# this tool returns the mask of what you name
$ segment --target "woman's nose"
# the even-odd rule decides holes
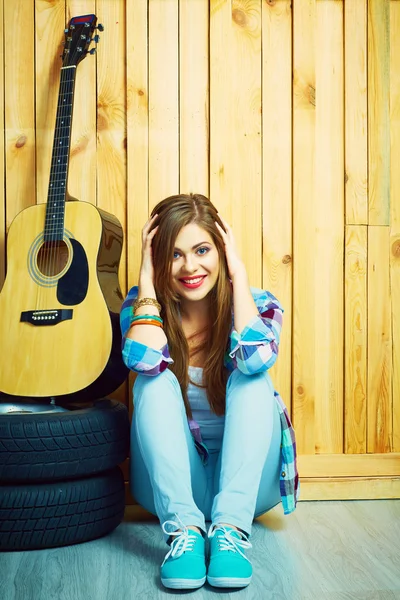
[[[184,270],[189,273],[192,273],[196,271],[197,267],[195,260],[191,256],[187,256],[184,263]]]

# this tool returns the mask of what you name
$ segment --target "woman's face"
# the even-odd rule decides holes
[[[172,265],[172,283],[182,300],[197,301],[204,299],[216,284],[218,278],[219,268],[219,256],[218,251],[209,233],[196,224],[190,223],[181,229],[176,239]]]

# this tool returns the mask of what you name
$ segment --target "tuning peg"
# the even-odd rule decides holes
[[[90,52],[88,53],[92,55],[96,53],[96,48],[93,48],[89,51]]]
[[[101,24],[100,24],[94,29],[98,29],[100,32],[104,31],[104,26]]]
[[[100,37],[99,35],[95,35],[93,39],[93,40],[96,44],[100,41]]]
[[[68,28],[65,28],[64,31],[65,34],[67,34],[69,30]]]

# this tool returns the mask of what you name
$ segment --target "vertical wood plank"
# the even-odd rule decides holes
[[[149,147],[148,64],[148,0],[139,0],[134,3],[126,2],[126,11],[127,29],[126,33],[127,55],[127,185],[127,193],[126,197],[127,207],[126,241],[127,263],[127,289],[138,283],[142,244],[141,231],[149,215],[149,182],[148,175]],[[131,417],[133,409],[132,392],[135,376],[131,371],[128,385],[129,399],[128,404]]]
[[[110,2],[106,0],[96,0],[96,13],[99,21],[104,27],[97,53],[97,175],[97,206],[118,217],[124,233],[124,242],[119,271],[119,280],[122,291],[126,290],[126,130],[126,19],[125,4],[121,2]],[[113,394],[113,398],[127,403],[127,388],[124,382]]]
[[[262,121],[262,203],[263,227],[262,231],[263,249],[263,288],[270,290],[280,301],[284,309],[283,324],[278,361],[271,370],[271,375],[275,385],[290,411],[291,407],[291,354],[292,332],[291,324],[292,306],[292,16],[290,0],[282,0],[276,3],[262,3],[262,100],[263,106]]]
[[[315,312],[316,334],[315,347],[318,366],[315,373],[316,385],[316,452],[327,453],[341,453],[343,449],[343,410],[344,392],[343,369],[344,318],[343,305],[344,276],[343,271],[344,223],[344,104],[343,91],[344,85],[343,62],[343,2],[317,2],[316,45],[316,150],[315,193],[317,201],[315,207],[316,242],[314,259],[317,278],[315,290]]]
[[[390,452],[392,448],[392,421],[392,353],[391,316],[389,260],[390,233],[388,227],[370,226],[368,230],[368,392],[367,431],[368,435],[367,446],[367,452]]]
[[[34,9],[32,2],[28,5],[22,0],[11,3],[5,3],[4,10],[5,34],[5,61],[4,84],[5,95],[6,169],[7,227],[9,227],[13,219],[21,210],[35,203],[35,134],[34,101]]]
[[[399,167],[400,145],[400,13],[400,2],[392,1],[390,7],[390,122],[391,144],[391,202],[390,221],[391,225],[390,234],[390,277],[392,318],[393,388],[393,452],[400,452],[400,172]]]
[[[390,130],[389,107],[390,83],[389,79],[390,55],[390,0],[368,0],[368,143],[369,189],[369,225],[388,225],[390,210]]]
[[[55,0],[50,3],[46,0],[35,0],[35,61],[36,113],[36,169],[37,203],[42,203],[47,201],[48,186],[55,125],[56,111],[60,79],[60,71],[62,64],[60,57],[63,48],[65,21],[65,0]]]
[[[207,2],[194,2],[190,0],[180,0],[179,7],[179,84],[180,146],[179,152],[180,164],[180,191],[184,193],[197,192],[208,196],[209,192],[209,60],[208,52],[209,32],[209,11]]]
[[[315,267],[315,220],[316,202],[314,181],[315,177],[316,143],[315,137],[316,117],[315,31],[316,27],[316,9],[315,0],[308,0],[293,3],[293,156],[293,252],[294,256],[293,279],[293,348],[292,411],[299,453],[315,454],[315,373],[317,366],[315,339],[318,334],[315,321],[317,278]]]
[[[367,81],[367,0],[352,0],[344,2],[345,20],[345,117],[345,180],[346,206],[345,215],[347,224],[355,224],[359,225],[368,223],[368,144]]]
[[[4,106],[4,95],[0,92],[0,126],[1,130],[0,141],[0,292],[5,279],[6,259],[5,253],[6,245],[6,226],[5,203],[5,171],[4,167],[5,149],[5,137]],[[4,5],[3,0],[0,0],[0,90],[4,90],[4,16]]]
[[[149,0],[149,200],[151,208],[159,201],[168,196],[179,193],[179,164],[178,79],[179,68],[178,61],[178,0],[170,0],[162,2],[155,0]]]
[[[367,226],[346,226],[345,269],[345,340],[344,347],[345,381],[345,440],[344,447],[345,453],[365,453],[367,440],[366,419],[367,393]]]
[[[139,0],[134,3],[130,2],[126,3],[127,33],[127,195],[126,199],[127,205],[126,245],[128,272],[128,288],[137,284],[138,280],[142,246],[141,231],[149,215],[149,206],[148,199],[149,191],[148,170],[149,150],[148,127],[149,123],[148,102],[148,9],[147,0]]]
[[[88,54],[84,60],[79,63],[76,75],[73,117],[71,135],[71,144],[69,166],[68,193],[79,200],[96,204],[96,114],[97,110],[96,87],[96,61],[94,56]],[[67,24],[73,17],[90,14],[95,14],[95,0],[67,0]],[[90,49],[96,47],[92,42]]]
[[[261,138],[262,129],[261,116],[261,0],[210,0],[210,82],[211,88],[210,121],[211,125],[210,146],[210,195],[225,219],[232,225],[239,250],[246,266],[251,285],[262,287],[262,234],[261,230],[262,216],[262,171]]]

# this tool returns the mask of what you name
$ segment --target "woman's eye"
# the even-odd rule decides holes
[[[173,255],[173,258],[174,260],[178,258],[179,257],[179,253],[175,251]]]
[[[206,253],[210,250],[207,247],[200,247],[197,252],[201,255],[207,254]]]

